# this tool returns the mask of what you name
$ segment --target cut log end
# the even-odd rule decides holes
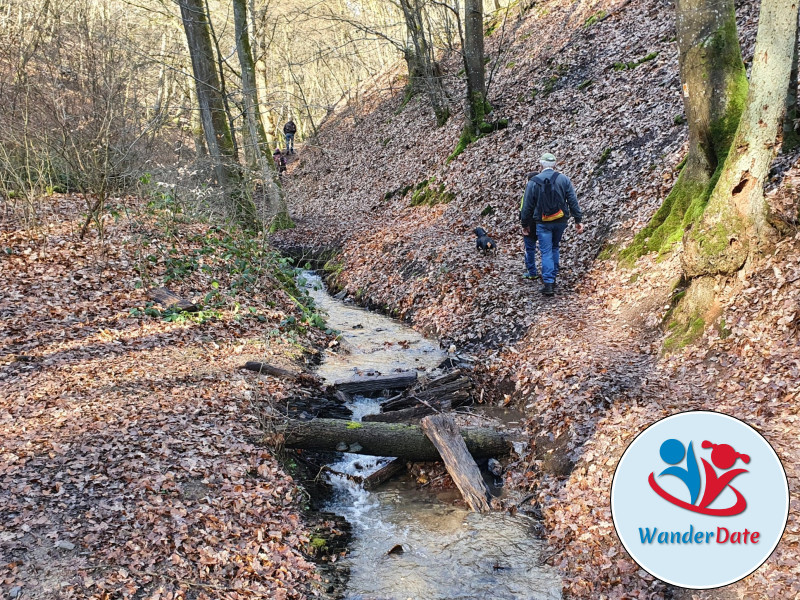
[[[159,304],[166,309],[175,309],[187,312],[197,312],[200,308],[195,304],[182,298],[167,288],[164,287],[150,290],[150,296],[154,302]]]

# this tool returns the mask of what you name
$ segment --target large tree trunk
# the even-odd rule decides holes
[[[481,123],[484,119],[487,109],[485,74],[484,45],[483,0],[465,0],[464,46],[463,51],[467,85],[468,121],[466,125],[472,137],[477,137]]]
[[[764,182],[777,148],[782,125],[795,42],[798,7],[795,0],[762,0],[756,44],[746,108],[742,115],[730,150],[702,217],[684,236],[684,249],[681,260],[685,275],[691,279],[689,289],[673,314],[673,333],[667,341],[667,347],[684,345],[701,334],[705,326],[719,315],[715,300],[717,291],[727,277],[742,269],[748,261],[770,242],[774,231],[768,222],[768,209],[763,193]]]
[[[768,222],[768,208],[762,190],[771,163],[777,151],[779,136],[782,130],[786,99],[795,47],[798,18],[798,5],[795,0],[762,0],[758,31],[746,107],[739,124],[731,149],[702,219],[685,237],[682,261],[685,273],[690,277],[733,273],[741,268],[749,256],[765,242],[769,242],[773,230]]]
[[[336,419],[324,419],[319,418],[311,421],[290,421],[281,429],[286,447],[322,451],[345,450],[349,452],[369,455],[399,457],[413,461],[435,461],[440,459],[439,453],[420,427],[412,425],[356,422]],[[508,454],[511,450],[511,436],[489,428],[462,429],[461,434],[472,457],[496,457]]]
[[[204,160],[208,155],[204,135],[204,130],[200,111],[196,109],[199,105],[197,100],[195,83],[189,81],[185,95],[188,100],[191,113],[190,120],[190,128],[195,148],[195,155],[197,160]]]
[[[179,0],[183,24],[191,59],[198,104],[208,152],[214,163],[216,179],[232,203],[232,211],[239,222],[246,227],[257,227],[255,208],[250,198],[241,191],[241,171],[236,154],[233,133],[229,125],[228,116],[222,94],[215,53],[212,43],[208,18],[203,0]]]
[[[260,113],[256,79],[256,72],[249,35],[247,12],[247,0],[233,0],[236,46],[241,72],[247,150],[246,155],[250,157],[250,168],[259,173],[262,180],[271,230],[288,228],[292,226],[278,173],[273,161]]]
[[[623,255],[625,259],[633,260],[650,251],[666,251],[682,239],[685,229],[702,215],[730,146],[745,102],[748,86],[737,31],[734,0],[678,0],[676,4],[676,23],[680,71],[684,104],[689,130],[689,149],[686,162],[675,185],[646,228],[639,233]]]

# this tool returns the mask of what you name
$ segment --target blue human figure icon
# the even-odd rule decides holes
[[[661,444],[660,451],[660,457],[668,464],[673,465],[662,471],[659,476],[668,475],[672,475],[677,477],[683,481],[687,487],[690,494],[690,503],[694,505],[700,493],[701,483],[700,472],[691,441],[687,451],[684,447],[683,443],[676,439],[668,439]],[[684,459],[686,455],[686,468],[675,466]]]

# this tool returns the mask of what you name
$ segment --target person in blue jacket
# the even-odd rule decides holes
[[[572,182],[566,175],[555,171],[556,157],[550,153],[545,153],[540,157],[541,172],[529,180],[523,200],[520,216],[523,235],[527,236],[535,229],[541,255],[543,286],[541,290],[544,295],[551,296],[555,293],[555,284],[559,269],[559,246],[570,217],[574,218],[577,233],[583,233],[582,214]]]

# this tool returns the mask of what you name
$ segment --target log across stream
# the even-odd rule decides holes
[[[327,478],[334,491],[325,509],[345,517],[351,524],[353,536],[349,554],[342,561],[350,572],[345,599],[418,600],[470,599],[484,598],[546,600],[561,598],[561,581],[555,569],[540,565],[543,543],[532,535],[534,522],[527,517],[494,511],[486,513],[472,512],[455,501],[460,498],[459,490],[432,492],[418,487],[408,476],[395,478],[367,492],[360,481],[390,463],[392,459],[346,452],[328,466]],[[324,358],[318,374],[330,382],[351,378],[356,371],[371,370],[385,374],[418,369],[420,376],[431,375],[446,356],[437,345],[399,322],[339,301],[328,295],[318,277],[306,272],[304,279],[318,306],[328,313],[327,325],[343,333],[341,344],[347,352],[332,353]],[[354,395],[350,404],[354,421],[379,412],[381,400]]]

